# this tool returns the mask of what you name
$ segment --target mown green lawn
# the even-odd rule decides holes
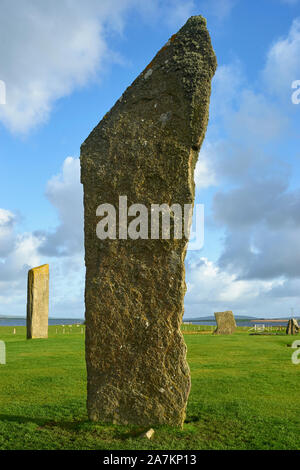
[[[7,365],[0,365],[0,449],[153,449],[157,450],[190,449],[300,449],[300,366],[291,363],[292,349],[287,347],[293,338],[285,336],[251,336],[245,331],[240,330],[232,336],[225,337],[208,334],[185,334],[192,377],[192,389],[188,405],[186,422],[182,430],[165,427],[157,428],[152,442],[139,437],[140,428],[101,425],[88,422],[85,408],[86,392],[86,375],[84,357],[84,335],[80,333],[80,328],[73,328],[71,333],[62,334],[62,328],[50,327],[49,340],[25,340],[25,328],[17,326],[17,334],[13,336],[11,327],[0,327],[0,340],[6,341],[7,353]]]

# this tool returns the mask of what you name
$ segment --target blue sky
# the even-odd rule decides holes
[[[6,83],[6,105],[0,105],[0,154],[1,158],[0,213],[0,315],[25,315],[27,269],[49,261],[51,273],[50,316],[83,317],[84,269],[82,231],[82,190],[79,180],[79,149],[83,140],[172,34],[178,30],[191,14],[205,15],[218,61],[218,69],[213,82],[209,125],[195,175],[197,202],[205,204],[205,243],[202,250],[188,252],[186,263],[187,292],[185,302],[186,316],[210,315],[215,311],[230,309],[241,315],[288,316],[292,308],[300,315],[300,167],[299,132],[300,105],[292,104],[292,82],[300,79],[300,0],[265,0],[250,2],[239,0],[154,0],[150,3],[137,0],[82,1],[54,0],[47,4],[38,0],[28,0],[24,6],[16,8],[16,0],[2,0],[0,23],[0,79]]]

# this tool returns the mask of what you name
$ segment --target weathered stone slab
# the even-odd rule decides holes
[[[236,324],[234,316],[232,312],[233,311],[225,311],[223,312],[216,312],[214,313],[217,325],[217,327],[215,331],[214,330],[214,334],[233,334],[236,328]]]
[[[100,240],[96,227],[100,220],[97,206],[107,203],[113,205],[119,215],[125,209],[119,206],[120,196],[127,196],[127,207],[137,203],[145,205],[151,213],[151,204],[194,204],[194,170],[207,125],[212,78],[216,68],[216,62],[205,20],[199,16],[190,18],[183,28],[169,40],[92,132],[81,147],[81,180],[84,186],[86,286],[85,294],[86,314],[86,356],[88,380],[87,414],[91,420],[124,424],[131,423],[148,426],[165,423],[181,426],[185,418],[185,410],[190,388],[190,373],[186,358],[186,347],[180,329],[183,313],[183,301],[186,288],[184,262],[187,246],[187,237],[163,239],[161,235],[156,239],[151,238],[150,227],[145,231],[148,238],[131,239],[127,232],[127,225],[117,219],[117,230],[109,232],[110,238]],[[174,226],[175,217],[170,221]]]
[[[286,332],[287,335],[291,335],[298,334],[299,332],[299,325],[296,319],[294,318],[293,318],[288,321]]]
[[[32,269],[28,271],[27,304],[27,339],[38,338],[48,338],[48,320],[49,298],[49,265],[47,264]]]

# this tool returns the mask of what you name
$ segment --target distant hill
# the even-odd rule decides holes
[[[26,320],[26,316],[12,316],[8,315],[6,316],[0,315],[0,320]],[[49,320],[73,320],[84,321],[84,318],[72,318],[54,317],[49,317]]]
[[[268,318],[264,317],[245,316],[241,315],[234,315],[235,319],[239,321],[240,322],[244,321],[247,322],[254,320],[269,320],[273,319],[277,319],[273,317]],[[188,318],[184,317],[182,322],[189,322],[194,321],[192,322],[211,321],[215,321],[215,317],[213,316],[205,316],[207,317],[202,317]],[[291,316],[286,317],[282,316],[281,318],[280,316],[280,320],[288,321],[291,317]],[[298,319],[299,317],[298,315],[294,315],[294,318]]]
[[[26,319],[26,317],[24,316],[11,316],[7,315],[7,316],[0,315],[0,320],[3,319]]]
[[[202,317],[188,318],[184,317],[183,320],[183,322],[196,321],[194,322],[207,321],[215,321],[215,317],[213,316],[205,316],[207,317]],[[248,321],[258,319],[257,317],[247,316],[238,315],[234,315],[235,319],[237,319],[240,321]]]

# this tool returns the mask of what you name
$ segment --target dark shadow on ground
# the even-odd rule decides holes
[[[75,420],[65,421],[67,420],[58,421],[50,420],[46,418],[36,418],[28,416],[11,415],[5,414],[0,414],[0,421],[20,424],[29,423],[35,423],[38,427],[39,430],[44,430],[57,428],[72,432],[76,431],[80,432],[92,432],[101,435],[101,427],[111,426],[113,438],[124,440],[131,438],[136,438],[148,430],[148,428],[132,427],[129,429],[124,426],[110,425],[106,423],[96,423],[92,422],[87,419]]]
[[[75,429],[81,425],[91,423],[87,420],[61,421],[56,421],[45,418],[36,418],[28,416],[10,415],[4,414],[0,414],[0,421],[4,421],[13,422],[20,424],[27,423],[34,423],[43,428],[51,427],[52,428],[57,426],[58,427],[66,429]]]

